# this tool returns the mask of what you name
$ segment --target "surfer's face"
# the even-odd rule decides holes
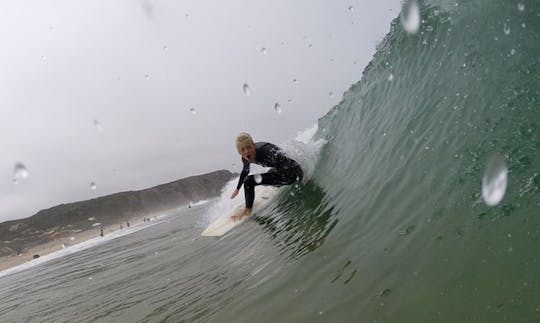
[[[251,143],[240,143],[237,145],[237,149],[240,155],[245,159],[249,161],[254,161],[256,156],[255,145]]]

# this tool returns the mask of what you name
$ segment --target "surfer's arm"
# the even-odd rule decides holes
[[[243,184],[244,181],[250,171],[250,165],[248,161],[242,158],[243,166],[243,168],[240,175],[236,190],[235,190],[231,196],[231,198],[235,198],[239,191],[239,190]]]
[[[249,173],[250,171],[250,165],[248,161],[242,158],[243,166],[237,186],[237,189],[240,189],[245,179]]]

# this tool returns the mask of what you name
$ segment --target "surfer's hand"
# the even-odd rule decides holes
[[[238,195],[239,191],[238,189],[235,189],[231,196],[231,199],[233,199]]]

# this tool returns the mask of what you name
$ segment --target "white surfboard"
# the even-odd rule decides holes
[[[240,211],[246,206],[242,205],[238,206],[229,212],[219,217],[206,228],[201,234],[203,236],[213,236],[218,237],[223,235],[244,222],[257,212],[263,209],[270,201],[273,196],[278,192],[278,188],[269,186],[262,187],[256,187],[256,195],[253,206],[251,216],[245,216],[238,220],[234,220],[230,217]]]

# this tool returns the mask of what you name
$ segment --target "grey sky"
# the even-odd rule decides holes
[[[239,170],[231,165],[240,161],[234,146],[235,135],[240,131],[248,131],[258,140],[280,143],[311,126],[341,99],[342,92],[361,78],[361,73],[375,51],[375,46],[389,30],[391,20],[399,14],[399,0],[339,1],[244,1],[72,0],[38,1],[0,1],[0,148],[0,221],[31,216],[41,209],[64,203],[87,199],[120,191],[136,190],[219,169]],[[27,166],[29,177],[13,184],[13,168],[18,161]],[[245,82],[249,85],[251,94],[247,97],[241,88]],[[278,101],[283,111],[280,115],[273,109]],[[98,120],[104,130],[99,131],[93,121]],[[97,190],[90,190],[90,182],[96,182]]]

